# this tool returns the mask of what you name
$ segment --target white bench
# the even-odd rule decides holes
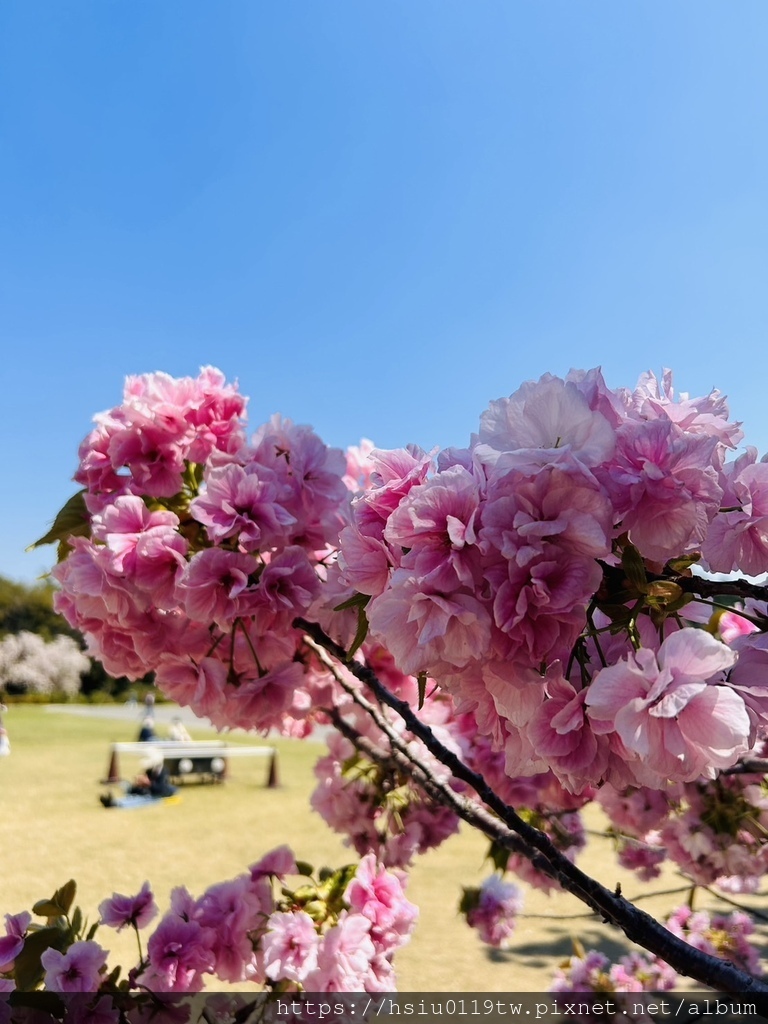
[[[276,748],[268,746],[245,746],[229,745],[217,740],[205,741],[170,741],[154,740],[144,742],[124,742],[111,744],[107,776],[103,781],[110,784],[120,782],[119,754],[131,754],[145,757],[155,752],[161,755],[169,776],[176,782],[185,781],[194,776],[200,781],[221,782],[227,777],[230,759],[234,757],[269,757],[268,773],[265,785],[269,788],[279,787]]]

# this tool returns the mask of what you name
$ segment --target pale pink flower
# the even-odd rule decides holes
[[[41,955],[40,959],[45,971],[44,985],[49,991],[60,992],[94,992],[98,990],[102,980],[108,952],[94,941],[76,941],[64,953],[52,948],[46,949]]]
[[[113,893],[112,897],[101,902],[99,906],[99,912],[102,924],[119,930],[128,925],[140,929],[146,926],[159,913],[149,882],[145,881],[137,895],[132,897],[117,893]]]
[[[473,436],[473,444],[481,453],[484,460],[496,461],[496,453],[543,449],[547,455],[556,456],[564,448],[586,466],[596,466],[610,458],[614,448],[614,431],[607,419],[599,412],[593,411],[575,383],[546,374],[537,381],[527,381],[510,397],[493,401],[481,417],[479,434]]]
[[[581,792],[591,783],[598,783],[607,766],[608,751],[605,737],[595,735],[586,714],[585,703],[589,689],[578,691],[557,672],[546,679],[547,698],[538,708],[527,726],[532,744],[537,753],[551,768],[563,785],[571,792]]]
[[[317,957],[317,965],[305,978],[303,983],[306,990],[318,992],[347,991],[365,991],[371,964],[377,954],[369,934],[371,925],[370,921],[361,915],[343,911],[337,922],[321,939]]]
[[[613,526],[613,509],[606,495],[592,474],[574,459],[561,458],[558,462],[535,469],[519,468],[514,462],[509,466],[502,455],[489,476],[487,500],[482,509],[481,544],[492,544],[506,558],[522,561],[539,553],[546,541],[556,544],[572,554],[590,557],[604,557],[608,554]]]
[[[388,582],[391,563],[389,549],[381,538],[363,534],[356,523],[344,528],[339,535],[340,549],[338,562],[343,583],[359,593],[377,595],[383,592]]]
[[[366,438],[362,438],[358,446],[348,446],[346,452],[346,471],[343,480],[348,489],[353,493],[368,490],[371,486],[371,475],[374,468],[370,457],[375,447],[374,443]]]
[[[768,570],[768,462],[755,463],[756,451],[751,447],[747,453],[737,460],[726,474],[727,483],[721,504],[730,511],[720,512],[711,523],[701,551],[712,570],[718,572],[729,572],[736,569],[749,575],[760,575]]]
[[[657,652],[642,648],[617,664],[602,669],[592,681],[585,699],[595,732],[617,732],[630,757],[636,756],[661,779],[691,781],[702,775],[713,779],[716,769],[728,767],[749,749],[750,721],[743,699],[723,682],[722,673],[737,660],[734,652],[702,630],[687,628],[678,631],[665,640]]]
[[[691,399],[686,392],[675,395],[672,370],[665,369],[660,382],[651,370],[641,375],[632,397],[635,410],[643,419],[668,418],[685,431],[715,437],[721,445],[734,449],[743,436],[740,423],[730,423],[726,398],[716,388],[706,396]]]
[[[317,968],[317,959],[320,940],[313,920],[303,910],[291,913],[275,912],[268,918],[267,929],[261,941],[261,951],[265,974],[274,981],[287,980],[297,982],[303,982],[309,973]]]
[[[411,549],[403,562],[415,575],[428,578],[430,588],[451,591],[461,583],[471,586],[483,576],[472,558],[472,551],[476,552],[479,523],[480,491],[474,476],[461,466],[453,466],[410,490],[390,516],[383,537],[392,546]]]

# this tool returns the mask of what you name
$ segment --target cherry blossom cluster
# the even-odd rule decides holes
[[[580,950],[557,970],[550,991],[557,992],[656,992],[673,990],[679,980],[677,974],[660,958],[634,952],[612,964],[607,956],[595,950]],[[706,911],[693,911],[688,905],[675,909],[668,917],[665,927],[695,948],[733,963],[756,976],[762,975],[758,950],[753,943],[754,926],[748,915],[741,912],[726,914],[711,914]]]
[[[478,888],[465,888],[459,906],[460,911],[466,918],[467,924],[478,932],[478,937],[485,943],[495,948],[506,949],[516,926],[517,917],[522,910],[524,901],[521,891],[514,883],[505,881],[500,875],[494,873],[487,877]]]
[[[89,649],[114,674],[137,678],[152,670],[167,695],[223,726],[299,729],[312,703],[304,683],[300,633],[290,625],[296,616],[307,612],[320,595],[327,560],[343,524],[349,493],[343,479],[348,467],[342,451],[328,449],[311,430],[276,416],[245,441],[243,414],[245,402],[219,372],[208,368],[196,379],[174,380],[161,373],[127,380],[123,404],[97,419],[97,427],[82,444],[77,480],[86,485],[85,502],[90,513],[88,536],[73,536],[71,554],[52,571],[61,588],[55,606],[88,637]]]
[[[343,582],[369,598],[366,609],[372,636],[389,648],[402,671],[430,676],[476,714],[478,725],[504,751],[509,776],[551,770],[573,793],[608,780],[618,787],[691,781],[730,766],[753,746],[768,706],[768,675],[751,673],[750,686],[739,681],[736,650],[680,617],[686,603],[680,585],[656,579],[669,564],[689,565],[698,559],[714,571],[738,568],[738,553],[749,548],[749,571],[768,569],[768,521],[763,514],[758,481],[768,480],[768,463],[756,463],[754,453],[726,462],[742,434],[719,395],[675,401],[670,377],[644,376],[635,392],[608,389],[597,370],[560,379],[548,375],[489,405],[468,448],[429,455],[415,448],[374,454],[374,485],[354,502],[353,521],[342,531],[339,564]],[[737,554],[724,542],[723,524],[737,516],[741,540]],[[747,636],[740,639],[750,652],[761,647]]]
[[[717,779],[670,786],[664,791],[635,787],[618,793],[612,786],[602,787],[596,798],[607,814],[619,843],[619,860],[626,867],[636,871],[641,879],[648,880],[659,876],[662,862],[669,857],[694,884],[710,886],[732,893],[756,892],[768,868],[768,847],[764,844],[768,830],[768,789],[761,773],[740,772],[736,774],[722,774]]]
[[[395,951],[409,940],[418,909],[405,898],[400,877],[382,867],[370,853],[357,864],[314,880],[309,865],[298,865],[289,847],[279,847],[251,866],[248,873],[210,887],[196,900],[183,886],[172,890],[170,907],[149,936],[141,962],[131,970],[120,990],[162,992],[200,992],[208,975],[229,982],[251,982],[282,991],[391,991],[394,987],[392,960]],[[107,969],[108,951],[91,937],[84,938],[71,929],[61,932],[38,954],[46,990],[62,993],[90,993],[116,991],[118,974]],[[138,934],[156,918],[159,912],[148,882],[134,897],[117,893],[100,904],[100,925],[120,930],[129,926]],[[24,955],[25,943],[34,935],[29,912],[6,916],[6,935],[0,938],[0,991],[13,991],[15,961]],[[291,890],[286,880],[301,873],[298,885]]]
[[[166,694],[222,727],[243,727],[305,737],[316,723],[340,725],[318,767],[313,806],[362,855],[372,849],[378,864],[397,869],[456,831],[455,804],[429,797],[404,766],[411,756],[439,786],[468,792],[392,712],[379,707],[377,724],[366,710],[355,667],[371,667],[393,695],[403,697],[442,742],[571,860],[586,842],[579,811],[596,796],[607,811],[623,863],[648,880],[670,856],[694,883],[752,892],[768,867],[768,793],[759,773],[742,771],[742,762],[763,757],[768,719],[768,606],[751,598],[726,610],[702,573],[768,573],[768,466],[752,448],[737,452],[742,433],[717,390],[700,399],[675,394],[670,373],[644,375],[634,390],[608,388],[599,370],[543,377],[490,404],[465,449],[377,451],[368,440],[346,453],[328,447],[309,429],[276,416],[247,437],[244,400],[219,372],[207,367],[193,380],[154,374],[128,379],[121,405],[100,417],[81,447],[77,479],[85,491],[53,530],[65,556],[53,573],[60,587],[55,606],[87,637],[89,649],[113,674],[140,677],[151,671]],[[185,948],[181,933],[224,931],[226,914],[239,923],[222,951],[190,941],[190,963],[174,966],[187,989],[211,971],[228,981],[243,974],[247,936],[255,956],[249,975],[267,984],[344,986],[345,980],[321,972],[376,943],[350,905],[313,916],[314,898],[279,906],[252,873],[209,893],[205,906],[181,889],[151,939],[141,983],[174,988],[161,949]],[[482,934],[504,943],[514,922],[516,897],[496,875],[468,909]],[[521,855],[507,851],[494,864],[548,890],[556,884]],[[380,950],[348,972],[362,988],[392,979]],[[335,672],[311,639],[312,622],[343,648]],[[638,960],[616,968],[637,979],[648,965]],[[575,971],[606,973],[596,961],[573,966]]]
[[[331,828],[347,837],[346,842],[361,855],[374,850],[382,863],[390,867],[407,868],[415,857],[440,844],[458,831],[459,821],[454,812],[430,798],[416,782],[407,768],[386,756],[377,760],[356,748],[353,742],[336,731],[331,731],[326,735],[327,751],[317,762],[314,769],[317,782],[310,803]],[[451,696],[433,686],[425,695],[420,717],[447,746],[458,754],[471,745],[471,737],[477,729],[471,716],[456,716]],[[363,650],[367,661],[393,694],[413,705],[418,703],[418,680],[400,672],[388,652],[377,645],[365,644]],[[348,694],[336,695],[334,706],[358,735],[368,741],[374,750],[386,755],[389,750],[389,739],[365,711]],[[435,778],[448,782],[450,774],[429,752],[422,743],[409,734],[398,716],[384,709],[379,710],[389,729]],[[360,689],[350,673],[346,672],[351,688]]]

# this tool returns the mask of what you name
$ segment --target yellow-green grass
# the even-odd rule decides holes
[[[312,766],[324,747],[316,742],[278,740],[280,789],[265,789],[266,765],[264,759],[233,758],[230,778],[222,785],[188,785],[180,789],[181,800],[132,810],[105,810],[97,800],[108,765],[109,743],[134,739],[135,723],[49,712],[41,707],[14,706],[5,717],[12,743],[12,756],[0,759],[0,841],[2,852],[0,913],[21,911],[72,877],[78,881],[78,903],[90,920],[96,920],[99,902],[114,891],[133,893],[149,878],[163,911],[173,886],[184,884],[197,896],[209,884],[235,876],[274,846],[287,841],[299,857],[316,865],[339,866],[353,859],[339,838],[308,806],[313,784]],[[411,874],[407,895],[420,906],[420,921],[410,945],[399,952],[395,961],[399,986],[403,991],[539,991],[547,989],[555,966],[570,953],[572,937],[615,954],[629,949],[622,936],[590,916],[576,899],[563,893],[551,897],[526,889],[526,917],[521,919],[510,949],[502,953],[485,948],[456,912],[461,885],[477,885],[488,872],[485,838],[467,829],[418,861]],[[620,881],[626,894],[681,884],[671,873],[654,886],[642,885],[616,866],[608,841],[594,839],[581,863],[610,888]],[[96,937],[112,954],[109,962],[130,965],[135,955],[135,936],[102,928]],[[643,903],[657,913],[675,904],[674,896]],[[235,732],[227,741],[246,744],[263,742],[256,737]],[[138,768],[138,760],[124,757],[121,767],[126,774]],[[197,729],[197,740],[213,736]]]

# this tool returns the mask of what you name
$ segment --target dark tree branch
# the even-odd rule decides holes
[[[547,866],[546,873],[609,922],[620,928],[628,938],[670,964],[678,973],[689,976],[707,986],[725,992],[766,994],[758,1001],[760,1013],[768,1013],[768,985],[727,962],[701,952],[675,936],[652,917],[606,888],[572,864],[551,842],[546,835],[529,825],[495,793],[480,774],[470,769],[451,751],[440,743],[429,728],[414,713],[408,704],[391,693],[366,664],[348,660],[346,651],[328,636],[318,624],[297,617],[293,624],[345,667],[371,690],[380,702],[387,705],[400,716],[411,733],[420,739],[431,753],[459,779],[473,788],[481,799],[525,844],[538,852]]]

